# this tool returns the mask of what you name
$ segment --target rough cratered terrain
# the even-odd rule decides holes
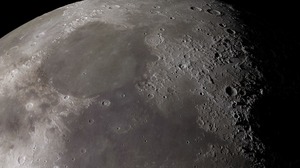
[[[8,34],[0,39],[0,167],[47,168],[79,167],[98,168],[151,168],[181,168],[192,167],[196,168],[225,167],[241,168],[254,167],[263,167],[265,159],[258,159],[264,152],[265,146],[253,130],[251,111],[255,103],[264,95],[266,87],[263,71],[259,69],[255,52],[259,50],[250,37],[249,27],[239,19],[239,12],[229,5],[214,1],[180,1],[172,0],[162,1],[130,0],[126,1],[116,0],[88,0],[63,7],[39,17]]]

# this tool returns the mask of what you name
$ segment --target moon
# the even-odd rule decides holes
[[[118,0],[86,0],[59,8],[43,15],[25,24],[3,37],[0,42],[0,168],[84,168],[149,168],[153,167],[168,168],[181,168],[189,167],[198,168],[227,167],[238,168],[263,167],[263,161],[257,158],[265,152],[265,145],[253,130],[250,120],[253,106],[266,92],[264,73],[258,66],[256,52],[261,50],[250,36],[256,33],[240,17],[240,11],[225,3],[212,0],[190,0],[186,1],[172,0],[161,1],[133,0],[124,1]]]

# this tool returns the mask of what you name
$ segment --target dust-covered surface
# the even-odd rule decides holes
[[[144,168],[229,167],[236,168],[263,167],[268,160],[258,158],[265,155],[265,145],[255,131],[258,127],[253,113],[259,111],[255,107],[269,90],[267,80],[261,59],[263,48],[258,45],[261,38],[253,38],[257,32],[240,19],[240,13],[231,6],[213,1],[183,1],[169,0],[165,1],[117,0],[88,0],[66,6],[46,14],[22,26],[4,37],[0,41],[0,168],[20,167],[27,168],[97,167],[112,168]]]

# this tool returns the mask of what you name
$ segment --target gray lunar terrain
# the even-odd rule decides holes
[[[259,157],[265,155],[266,146],[255,131],[256,126],[252,116],[254,105],[269,91],[264,72],[259,66],[261,50],[253,28],[249,27],[240,17],[240,12],[227,4],[211,0],[189,0],[185,1],[175,0],[87,0],[65,6],[43,15],[27,23],[3,37],[0,41],[0,168],[239,168],[264,167],[267,161]]]

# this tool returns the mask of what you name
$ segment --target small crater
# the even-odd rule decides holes
[[[162,12],[154,10],[150,10],[150,13],[153,14],[160,14]]]
[[[27,111],[31,111],[33,109],[34,105],[33,103],[27,103],[26,105],[26,109]]]
[[[111,102],[108,100],[103,100],[101,103],[102,106],[106,106],[107,107],[111,105]]]
[[[42,32],[38,34],[34,37],[38,39],[39,38],[43,37],[45,34],[46,33]]]
[[[150,99],[154,98],[154,95],[153,94],[149,94],[146,96]]]
[[[173,20],[175,19],[175,17],[171,17],[168,19]]]
[[[26,157],[24,156],[19,156],[18,159],[18,163],[21,165],[25,163],[26,159]]]
[[[165,29],[163,28],[158,29],[161,31],[165,31]]]
[[[200,51],[200,49],[198,48],[194,48],[195,53],[196,52]]]
[[[89,118],[88,123],[91,125],[95,122],[94,119],[90,119]]]
[[[233,30],[228,28],[227,30],[226,28],[226,32],[230,34],[235,34],[237,33]]]
[[[180,64],[178,65],[180,69],[185,69],[189,66],[186,64]]]
[[[161,6],[156,6],[158,5],[152,7],[155,9],[159,9],[160,7]]]
[[[159,45],[164,42],[164,38],[160,35],[148,35],[150,36],[146,36],[145,40],[146,44],[151,45],[149,46],[155,47]]]
[[[73,157],[72,160],[73,162],[77,159]]]
[[[213,15],[220,16],[222,13],[220,11],[213,9],[207,9],[207,11],[208,13]]]
[[[219,23],[219,26],[223,28],[227,27],[225,26],[227,25],[223,23]]]
[[[231,105],[232,108],[236,108],[237,104],[237,102],[232,102]]]
[[[214,59],[218,59],[221,55],[219,53],[215,53],[214,57],[216,58]]]
[[[191,5],[190,10],[195,11],[202,11],[202,8],[197,7],[193,6],[192,7]]]
[[[80,151],[81,154],[85,154],[87,151],[85,148],[81,148]]]
[[[237,94],[237,90],[234,88],[229,86],[225,88],[225,93],[229,96],[235,96]]]
[[[186,144],[190,144],[190,141],[188,140],[187,139]]]
[[[192,10],[196,10],[196,7],[192,6],[189,8]]]

